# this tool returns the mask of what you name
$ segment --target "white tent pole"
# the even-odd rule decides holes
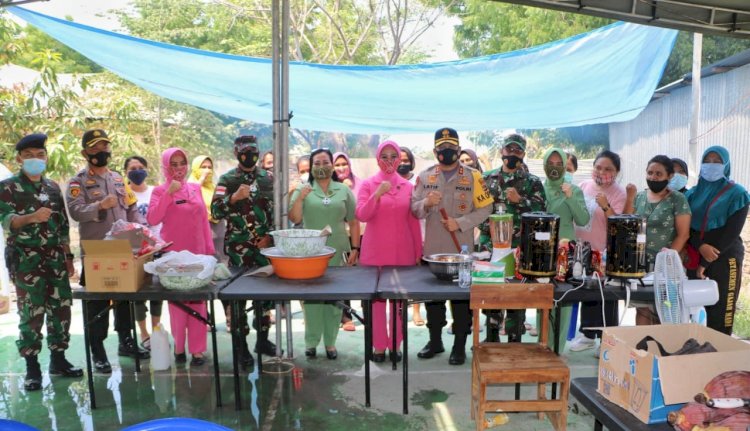
[[[272,80],[273,142],[274,164],[273,173],[274,225],[276,229],[282,229],[282,208],[281,204],[284,194],[282,188],[280,172],[281,170],[278,161],[282,158],[281,145],[281,123],[280,78],[280,27],[279,0],[272,0]]]
[[[703,35],[700,33],[694,33],[693,42],[692,81],[691,80],[692,90],[692,110],[690,126],[689,155],[689,169],[692,174],[690,177],[691,184],[696,184],[699,177],[699,171],[700,163],[698,159],[698,135],[700,130],[701,100],[701,78],[702,56],[702,45]]]
[[[280,196],[284,196],[289,187],[290,158],[289,145],[289,132],[291,116],[289,105],[289,36],[290,4],[291,0],[282,0],[281,37],[281,107],[280,116],[282,120],[280,124],[280,157],[275,160],[280,160],[280,168],[281,172],[280,179],[281,191]],[[281,216],[281,221],[282,227],[288,226],[288,200],[282,198],[280,207],[283,209]]]

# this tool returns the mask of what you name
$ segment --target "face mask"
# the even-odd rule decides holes
[[[451,165],[458,160],[458,151],[453,148],[445,148],[437,151],[437,158],[439,163],[445,165]]]
[[[650,190],[655,193],[659,193],[664,190],[667,186],[669,182],[669,180],[656,181],[648,180],[647,181],[647,185]]]
[[[100,167],[106,166],[111,158],[111,152],[102,151],[92,155],[87,155],[89,163],[95,166]]]
[[[350,174],[350,170],[349,166],[343,166],[339,167],[334,168],[339,178],[343,179],[344,178],[348,178]]]
[[[187,166],[182,166],[175,168],[171,168],[173,178],[176,180],[179,178],[179,180],[185,180],[187,173]]]
[[[724,178],[724,165],[720,163],[702,163],[700,170],[700,176],[707,181],[714,182]]]
[[[251,148],[242,152],[238,153],[237,158],[239,162],[243,167],[247,168],[251,168],[256,165],[259,158],[259,150]]]
[[[22,163],[22,170],[27,174],[31,176],[36,176],[40,175],[45,171],[46,167],[46,160],[34,158],[30,159],[24,159]]]
[[[141,185],[145,180],[148,174],[146,170],[142,169],[136,169],[128,172],[127,175],[128,179],[135,185]]]
[[[322,167],[313,167],[311,172],[314,178],[320,180],[331,178],[333,171],[332,166],[326,166]]]
[[[592,178],[597,185],[601,187],[607,187],[611,185],[614,181],[614,176],[610,174],[598,174],[595,170],[592,174]]]
[[[392,174],[397,171],[396,170],[399,165],[400,167],[400,162],[398,159],[391,161],[385,161],[381,159],[378,159],[378,163],[377,161],[379,167],[384,173],[388,174]]]
[[[669,188],[676,191],[682,190],[686,185],[688,180],[687,176],[683,174],[675,173],[673,177],[669,183]]]
[[[510,156],[502,156],[502,160],[506,163],[506,166],[510,169],[516,169],[516,168],[520,162],[521,163],[524,159],[517,157],[519,156],[512,155],[508,155]]]
[[[544,169],[546,174],[549,179],[553,180],[557,180],[564,176],[564,167],[560,166],[545,165]]]
[[[405,175],[412,171],[412,165],[410,164],[401,164],[396,168],[399,175]]]
[[[306,172],[307,173],[300,174],[299,178],[301,182],[309,182],[309,178],[310,174]]]
[[[566,172],[564,176],[564,181],[565,183],[572,184],[573,182],[573,174],[569,172]]]

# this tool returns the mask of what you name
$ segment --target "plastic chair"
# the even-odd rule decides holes
[[[562,431],[566,429],[570,375],[569,369],[563,360],[546,346],[549,333],[549,313],[553,306],[554,285],[550,284],[531,284],[509,283],[505,284],[472,284],[470,295],[470,307],[473,312],[473,323],[475,328],[479,327],[480,309],[522,309],[535,308],[542,315],[538,343],[479,343],[479,332],[474,330],[473,339],[471,417],[476,421],[476,429],[480,431],[485,428],[485,414],[499,411],[508,412],[536,412],[539,419],[546,413],[555,430]],[[487,399],[489,386],[528,383],[537,384],[537,397],[531,400]],[[546,399],[546,384],[560,384],[560,397],[556,399]]]
[[[6,419],[0,419],[0,430],[5,431],[41,431],[36,428],[17,421]]]
[[[164,418],[144,422],[139,424],[132,425],[121,430],[122,431],[234,431],[231,429],[214,423],[192,418]]]

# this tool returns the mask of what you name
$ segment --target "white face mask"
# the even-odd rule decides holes
[[[304,173],[299,176],[300,180],[300,182],[309,182],[309,173]]]
[[[720,163],[702,163],[700,170],[700,176],[704,179],[709,182],[714,182],[724,178],[724,165]]]

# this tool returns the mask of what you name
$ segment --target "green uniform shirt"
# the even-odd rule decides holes
[[[350,188],[342,183],[331,181],[328,187],[328,194],[324,193],[317,182],[313,183],[312,190],[305,198],[302,204],[303,228],[308,229],[322,229],[327,225],[331,225],[332,232],[325,245],[335,248],[336,252],[329,262],[329,266],[344,266],[342,252],[351,250],[349,237],[346,228],[349,221],[355,220],[356,200]],[[294,192],[291,198],[291,205],[298,199],[301,188],[305,184],[301,184]]]
[[[211,214],[215,220],[226,219],[227,223],[224,245],[225,254],[229,257],[231,266],[245,266],[249,267],[268,264],[268,260],[260,253],[256,243],[273,229],[273,180],[269,173],[256,166],[252,171],[244,171],[239,168],[234,168],[220,177],[211,202]],[[231,204],[230,200],[231,196],[243,184],[248,184],[250,188],[250,197]]]
[[[537,176],[523,171],[519,169],[512,173],[503,172],[502,168],[498,168],[484,173],[485,182],[494,200],[493,214],[501,204],[505,206],[505,213],[513,214],[513,222],[514,230],[512,246],[517,247],[520,242],[520,230],[521,214],[528,212],[546,210],[545,195],[543,184]],[[480,241],[481,247],[490,250],[492,247],[489,224],[486,219],[480,226]],[[511,187],[515,188],[521,197],[521,201],[517,205],[506,200],[504,191]]]
[[[4,229],[8,230],[7,241],[9,246],[15,245],[21,247],[27,248],[50,247],[69,244],[69,223],[60,187],[55,182],[43,177],[40,182],[33,182],[22,172],[0,182],[0,218]],[[28,224],[16,230],[9,228],[14,217],[33,213],[43,207],[47,207],[53,210],[48,222]]]

